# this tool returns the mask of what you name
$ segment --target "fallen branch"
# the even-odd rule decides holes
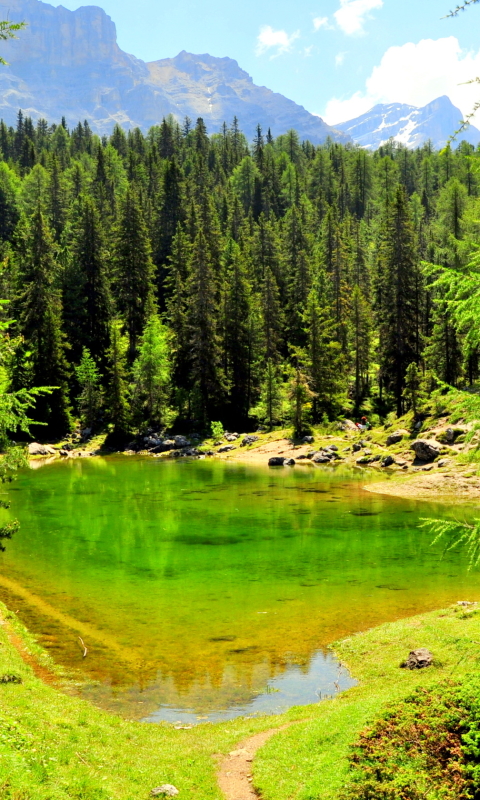
[[[79,635],[78,639],[80,644],[83,651],[83,658],[87,658],[86,657],[88,653],[88,650],[82,638]]]

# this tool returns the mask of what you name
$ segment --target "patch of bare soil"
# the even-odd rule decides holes
[[[364,488],[371,492],[393,496],[417,499],[433,499],[437,502],[443,502],[451,504],[453,502],[480,502],[480,478],[476,475],[470,475],[468,470],[465,466],[461,471],[435,472],[419,475],[413,475],[401,480],[392,479],[368,484]]]
[[[258,800],[258,795],[252,787],[251,765],[257,751],[266,744],[266,742],[276,734],[298,723],[293,722],[278,728],[268,730],[253,736],[242,743],[239,747],[224,758],[220,765],[218,773],[218,784],[226,800]]]
[[[216,457],[231,460],[240,461],[244,463],[268,465],[269,459],[276,456],[282,456],[297,459],[301,456],[318,449],[318,445],[295,445],[291,440],[285,439],[278,439],[280,440],[267,441],[254,449],[248,450],[240,448],[227,454],[221,454]],[[336,443],[345,444],[344,440],[337,440],[333,438],[330,443]],[[305,460],[307,465],[311,462]]]

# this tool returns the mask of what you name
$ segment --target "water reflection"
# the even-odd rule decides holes
[[[345,472],[322,469],[272,471],[221,462],[165,463],[157,460],[116,457],[51,464],[38,472],[24,471],[10,493],[11,515],[19,518],[23,528],[0,557],[0,595],[21,617],[58,662],[77,669],[90,680],[83,694],[103,706],[134,718],[152,720],[230,714],[312,700],[312,686],[327,693],[337,666],[323,650],[333,640],[391,619],[448,604],[465,596],[476,600],[478,576],[467,572],[464,554],[453,550],[442,561],[439,550],[430,546],[431,536],[417,525],[419,517],[446,513],[428,504],[370,494],[361,488],[366,478],[357,471]],[[77,643],[80,635],[90,651],[85,660]],[[266,689],[281,686],[279,693]]]

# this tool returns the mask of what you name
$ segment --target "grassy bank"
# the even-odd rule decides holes
[[[480,613],[456,607],[389,624],[350,638],[337,646],[338,655],[360,681],[359,686],[333,699],[315,705],[291,710],[287,715],[201,726],[190,730],[176,730],[169,726],[144,725],[128,722],[106,714],[42,681],[22,659],[11,642],[14,632],[46,667],[47,661],[12,614],[1,608],[0,645],[0,675],[20,676],[22,683],[0,683],[0,796],[9,800],[115,800],[136,800],[148,797],[152,788],[168,782],[178,787],[181,797],[217,800],[221,797],[215,781],[218,756],[235,748],[244,739],[254,733],[298,719],[301,723],[277,735],[259,753],[254,765],[255,783],[266,800],[335,798],[346,777],[349,747],[365,724],[389,701],[405,696],[415,685],[427,686],[447,677],[460,677],[477,666],[480,658]],[[420,673],[401,670],[398,665],[412,647],[428,646],[435,655],[435,666]]]

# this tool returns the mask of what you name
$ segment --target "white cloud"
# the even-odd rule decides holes
[[[321,29],[322,28],[327,28],[331,26],[329,26],[328,17],[314,17],[313,22],[314,30],[317,31]]]
[[[271,26],[267,25],[261,27],[257,40],[256,52],[257,56],[262,55],[273,48],[277,49],[272,57],[278,56],[290,51],[293,43],[300,35],[300,30],[289,35],[285,30],[274,30]]]
[[[334,16],[338,25],[346,35],[350,35],[363,33],[363,27],[365,19],[370,12],[383,6],[383,0],[340,0],[340,8],[335,12]]]
[[[460,85],[480,74],[480,52],[463,52],[456,37],[449,37],[436,40],[429,39],[390,48],[386,51],[379,65],[375,67],[366,82],[365,91],[359,91],[345,99],[332,98],[328,103],[323,118],[331,124],[339,123],[356,117],[364,113],[377,103],[391,103],[396,102],[422,106],[443,95],[449,96],[453,103],[465,114],[469,113],[478,97],[477,86]]]
[[[344,52],[339,52],[335,57],[335,66],[339,66],[343,65],[345,59],[346,53]]]

